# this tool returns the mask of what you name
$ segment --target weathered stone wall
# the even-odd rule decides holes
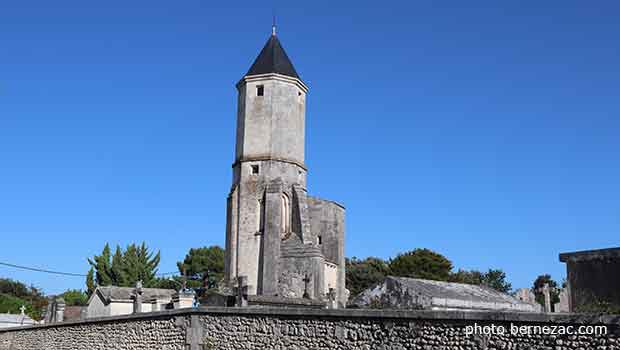
[[[119,317],[113,318],[106,322],[73,323],[64,325],[60,324],[55,326],[37,327],[16,331],[10,331],[0,332],[0,350],[92,350],[141,349],[184,350],[186,333],[185,328],[185,316],[178,319],[168,316],[143,319],[127,319]]]
[[[0,350],[12,350],[135,349],[183,349],[196,350],[219,349],[388,349],[454,350],[483,349],[532,350],[544,349],[549,350],[620,350],[620,316],[547,315],[535,314],[434,311],[266,309],[211,308],[207,309],[188,309],[94,320],[60,325],[42,326],[0,331]],[[466,327],[476,323],[481,326],[502,325],[507,328],[512,324],[516,326],[533,325],[561,326],[591,324],[602,324],[607,326],[610,333],[604,336],[584,335],[531,335],[527,336],[501,335],[466,335]]]
[[[553,349],[558,350],[579,349],[604,349],[613,350],[620,349],[620,342],[617,337],[579,337],[575,336],[555,337],[535,336],[523,337],[501,336],[466,336],[465,327],[473,322],[464,320],[421,320],[373,318],[363,319],[319,319],[311,317],[290,318],[286,317],[222,317],[207,315],[200,318],[204,330],[203,341],[207,348],[218,349],[386,349],[421,349],[425,350],[472,349]],[[482,321],[482,325],[489,325],[488,321]],[[509,323],[496,323],[510,327]]]
[[[599,260],[579,261],[567,261],[567,279],[571,287],[570,292],[572,310],[577,310],[580,308],[596,302],[607,302],[616,305],[620,305],[620,271],[620,259],[597,259]]]
[[[567,271],[568,293],[569,299],[568,306],[569,312],[577,312],[586,310],[590,310],[598,305],[609,304],[612,309],[620,306],[620,279],[616,277],[620,276],[620,247],[615,248],[611,248],[564,253],[559,254],[559,261],[567,263]]]
[[[307,87],[297,79],[275,74],[265,74],[267,75],[245,76],[237,86],[240,98],[238,116],[236,160],[261,158],[284,159],[303,164],[305,155],[305,111]],[[263,86],[263,96],[257,96],[257,86]]]
[[[227,221],[225,271],[225,279],[233,282],[238,275],[248,277],[249,294],[275,294],[277,285],[277,255],[272,254],[279,249],[272,244],[273,239],[278,239],[282,230],[275,233],[277,237],[271,237],[265,229],[273,214],[279,214],[280,210],[266,210],[261,229],[261,202],[264,196],[266,187],[274,181],[282,182],[282,192],[293,199],[292,188],[294,184],[305,188],[307,172],[304,163],[305,123],[305,103],[307,88],[297,79],[275,74],[245,76],[237,86],[239,93],[237,117],[236,154],[233,169],[233,182],[227,209]],[[258,97],[257,86],[263,86],[263,95]],[[252,167],[258,167],[256,173]]]
[[[336,299],[341,306],[346,305],[349,297],[349,293],[345,288],[345,253],[344,249],[345,239],[345,209],[338,203],[316,197],[308,196],[308,204],[310,212],[310,221],[311,231],[321,236],[321,249],[327,261],[337,265],[337,285],[329,286],[335,289],[336,295]]]

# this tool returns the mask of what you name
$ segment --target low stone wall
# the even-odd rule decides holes
[[[198,350],[217,349],[398,349],[443,350],[465,350],[470,349],[545,350],[620,350],[620,316],[604,316],[561,314],[546,315],[542,314],[438,311],[355,310],[269,309],[208,308],[204,309],[184,309],[127,316],[92,319],[81,322],[25,327],[0,331],[0,350],[46,350],[151,349],[165,350],[180,349]],[[536,326],[572,326],[576,328],[582,325],[604,325],[607,329],[607,335],[516,335],[510,333],[511,327]],[[507,334],[467,335],[467,327],[479,326],[484,334],[485,326],[505,327]]]
[[[176,323],[176,318],[167,315],[159,316],[153,316],[145,319],[119,318],[111,318],[95,322],[71,323],[32,327],[15,330],[0,330],[0,350],[25,350],[82,349],[86,350],[105,349],[162,349],[171,350],[175,349],[184,350],[185,346],[186,330],[183,322]],[[181,315],[180,320],[185,320]]]

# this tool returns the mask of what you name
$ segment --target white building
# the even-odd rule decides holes
[[[134,309],[134,300],[135,288],[129,287],[103,286],[105,287],[97,287],[89,299],[86,313],[88,318],[121,315],[132,314]],[[142,299],[141,312],[147,312],[163,310],[168,305],[172,303],[173,296],[177,291],[170,289],[142,288]]]
[[[0,314],[0,329],[4,328],[17,327],[37,324],[37,322],[26,315],[22,313],[23,314]]]

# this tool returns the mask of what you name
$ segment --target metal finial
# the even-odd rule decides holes
[[[276,19],[275,15],[273,15],[272,28],[272,36],[276,36]]]

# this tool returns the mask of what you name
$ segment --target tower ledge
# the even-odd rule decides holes
[[[304,164],[294,160],[290,159],[274,157],[266,156],[262,157],[258,156],[260,157],[247,157],[236,159],[234,163],[232,164],[232,168],[233,168],[241,163],[247,162],[258,161],[276,161],[288,163],[293,164],[298,166],[307,172],[307,168]]]
[[[307,93],[308,89],[307,85],[302,81],[300,79],[280,74],[276,73],[267,73],[269,74],[248,75],[244,76],[236,85],[237,89],[238,89],[246,83],[261,80],[268,79],[272,79],[281,81],[295,84],[302,90]]]

